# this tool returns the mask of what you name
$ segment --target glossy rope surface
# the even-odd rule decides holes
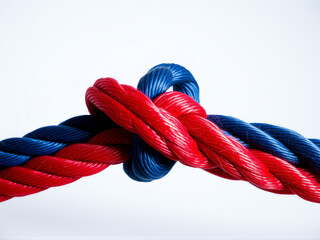
[[[216,115],[207,115],[205,111],[199,104],[199,88],[192,74],[184,68],[175,64],[160,64],[149,71],[139,82],[138,90],[126,85],[121,85],[111,78],[100,79],[87,91],[86,100],[91,116],[81,116],[70,119],[57,126],[41,128],[21,138],[14,138],[0,141],[0,199],[3,201],[16,196],[23,196],[42,191],[50,187],[68,184],[82,177],[94,174],[101,171],[111,164],[124,163],[124,170],[133,179],[140,181],[151,181],[165,176],[177,161],[189,166],[203,169],[213,174],[233,180],[245,180],[257,187],[270,192],[285,194],[296,194],[309,201],[320,202],[319,172],[320,168],[320,141],[316,139],[308,139],[291,130],[267,124],[249,124],[232,117]],[[166,92],[172,86],[174,91]]]

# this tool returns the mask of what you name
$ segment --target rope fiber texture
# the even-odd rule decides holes
[[[260,123],[247,123],[233,117],[217,115],[208,115],[199,104],[199,88],[197,82],[188,70],[176,64],[161,64],[151,69],[139,82],[138,90],[128,85],[121,85],[113,78],[104,78],[97,80],[95,84],[86,91],[86,102],[91,115],[74,117],[58,125],[41,128],[30,133],[21,138],[6,139],[0,142],[0,201],[5,201],[13,197],[24,196],[39,192],[48,188],[68,184],[82,177],[98,173],[111,165],[123,163],[124,171],[134,180],[147,182],[161,178],[169,172],[177,161],[188,166],[202,169],[212,174],[232,180],[244,180],[259,188],[270,192],[282,194],[296,194],[309,201],[320,203],[320,139],[308,139],[291,130],[273,125]],[[171,86],[174,91],[167,91]]]

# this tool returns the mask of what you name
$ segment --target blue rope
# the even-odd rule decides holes
[[[295,165],[300,166],[308,165],[320,173],[320,140],[316,139],[308,139],[304,137],[296,132],[286,128],[262,123],[252,123],[250,124],[236,118],[228,116],[216,115],[209,115],[208,119],[214,123],[226,132],[248,144],[253,148],[266,152],[283,159]]]
[[[260,150],[281,158],[295,165],[300,166],[307,164],[315,169],[319,172],[320,154],[320,140],[314,139],[308,140],[297,133],[291,130],[266,124],[250,124],[232,117],[215,115],[209,115],[208,119],[219,126],[226,135],[232,136],[243,144],[248,148],[252,148]],[[183,67],[173,64],[161,64],[151,69],[140,81],[138,85],[139,89],[148,96],[153,99],[166,91],[172,86],[174,91],[179,91],[189,95],[199,102],[199,89],[197,84],[191,73]],[[150,147],[137,136],[135,136],[133,144],[133,155],[131,160],[124,163],[124,169],[128,176],[135,180],[147,182],[163,177],[170,171],[174,164],[174,162],[166,158]]]
[[[304,137],[298,133],[292,130],[282,127],[272,125],[263,123],[252,123],[252,125],[260,129],[281,142],[285,146],[289,149],[301,159],[299,163],[302,164],[307,164],[312,167],[318,172],[320,172],[320,148],[314,143],[310,140]]]
[[[110,119],[103,115],[96,117],[88,115],[83,115],[69,119],[56,126],[49,126],[40,128],[32,132],[27,134],[22,138],[11,138],[0,141],[0,167],[4,168],[23,164],[33,157],[47,155],[51,155],[68,145],[81,142],[86,142],[93,136],[107,128],[110,128],[116,126]]]
[[[174,91],[178,91],[186,94],[193,98],[195,101],[199,102],[199,88],[197,83],[191,73],[183,67],[176,64],[161,64],[154,67],[144,76],[140,80],[137,87],[145,94],[152,99],[153,99],[165,92],[172,86]],[[146,144],[140,137],[136,135],[133,140],[132,155],[132,160],[127,161],[123,164],[124,170],[129,177],[138,181],[147,182],[161,178],[167,174],[171,170],[175,163],[176,162],[166,158]]]
[[[74,143],[87,142],[90,138],[106,129],[118,126],[102,113],[97,113],[99,114],[94,116],[86,115],[80,116],[69,119],[56,126],[51,126],[40,128],[32,132],[27,134],[22,138],[14,138],[6,139],[0,142],[0,168],[4,168],[14,166],[21,165],[33,157],[47,155],[52,155],[66,146]],[[320,172],[320,139],[308,139],[293,131],[282,127],[261,123],[254,123],[250,124],[233,117],[218,115],[209,115],[208,119],[220,127],[225,134],[233,137],[239,141],[248,148],[257,149],[266,152],[283,159],[297,166],[303,166],[307,165],[319,172]],[[138,86],[140,90],[152,99],[153,99],[165,92],[171,87],[176,91],[184,93],[192,97],[195,101],[199,102],[199,88],[197,83],[191,73],[181,66],[174,64],[161,64],[151,69],[145,76],[140,79]],[[123,164],[124,169],[128,176],[135,180],[146,182],[161,178],[167,174],[176,162],[166,158],[146,144],[139,136],[135,135],[133,140],[132,153],[132,159]]]

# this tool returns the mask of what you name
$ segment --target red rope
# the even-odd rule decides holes
[[[266,153],[256,150],[248,149],[235,139],[224,134],[215,124],[208,120],[205,110],[191,98],[184,94],[177,92],[168,92],[161,95],[153,101],[137,90],[129,86],[118,84],[113,78],[99,79],[92,87],[88,89],[86,101],[90,112],[94,114],[98,111],[102,111],[123,128],[116,128],[107,130],[94,137],[86,144],[73,144],[62,149],[53,156],[42,156],[31,159],[26,164],[5,169],[0,171],[0,201],[4,201],[12,197],[23,196],[39,192],[51,187],[64,185],[75,181],[82,177],[98,173],[113,164],[123,163],[131,158],[130,149],[132,138],[132,133],[137,134],[147,143],[166,157],[192,167],[200,168],[219,176],[236,180],[245,180],[261,189],[272,192],[284,194],[296,194],[309,201],[320,202],[320,185],[317,178],[310,172],[298,168],[284,160]]]
[[[316,202],[320,202],[320,186],[316,178],[312,173],[306,172],[281,159],[260,151],[247,149],[239,142],[231,137],[225,135],[217,126],[207,119],[206,111],[191,98],[184,94],[177,92],[167,92],[156,98],[153,102],[143,94],[130,86],[118,84],[116,80],[109,78],[105,78],[97,81],[87,92],[87,103],[89,110],[93,115],[97,110],[104,112],[115,122],[127,130],[138,135],[152,147],[168,158],[192,167],[202,168],[217,175],[232,179],[246,180],[252,184],[264,190],[285,194],[295,193],[304,198]]]
[[[91,139],[88,144],[73,144],[62,149],[53,156],[43,156],[34,158],[30,160],[22,166],[16,166],[0,171],[0,201],[4,201],[14,197],[30,195],[47,189],[48,188],[64,185],[75,181],[82,177],[95,174],[103,170],[113,164],[118,164],[130,159],[130,146],[132,139],[131,134],[120,128],[114,128],[103,132]]]

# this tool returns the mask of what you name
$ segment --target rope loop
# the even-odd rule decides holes
[[[197,82],[189,71],[180,65],[174,64],[161,64],[154,67],[145,75],[141,78],[138,84],[138,89],[151,99],[154,99],[165,92],[172,86],[174,91],[178,91],[188,95],[198,102],[199,102],[199,88]],[[164,156],[149,146],[137,135],[134,136],[132,151],[132,159],[124,163],[123,166],[124,170],[128,176],[137,181],[147,182],[161,178],[168,174],[176,162]]]

